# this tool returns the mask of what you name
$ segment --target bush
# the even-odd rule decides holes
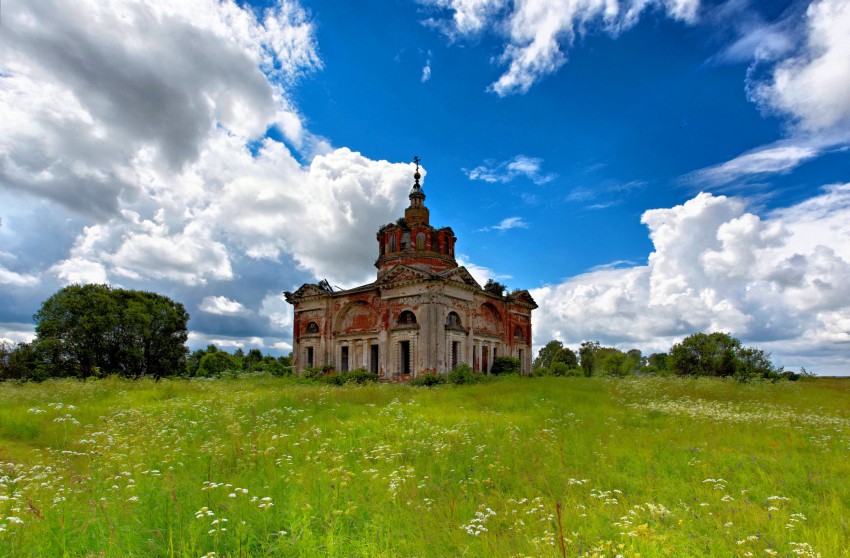
[[[570,370],[569,366],[564,362],[553,362],[549,369],[551,375],[556,376],[565,376],[569,374]]]
[[[222,351],[211,353],[207,353],[201,360],[196,374],[201,377],[219,377],[227,373],[237,374],[239,369],[239,364],[233,356]]]
[[[509,356],[501,356],[494,359],[490,373],[494,375],[513,374],[519,374],[521,371],[521,362],[516,358]]]
[[[264,372],[277,377],[288,376],[292,376],[292,367],[284,366],[280,361],[272,359],[267,361],[254,363],[251,367],[251,372]]]
[[[451,384],[457,385],[466,384],[473,384],[480,381],[483,375],[479,373],[475,373],[468,364],[460,364],[447,374],[446,381]]]
[[[359,368],[343,374],[346,383],[352,383],[363,384],[377,382],[379,378],[377,374],[362,368]]]
[[[324,377],[324,376],[328,375],[328,371],[325,370],[324,367],[309,367],[305,368],[301,375],[305,379],[317,381]]]
[[[329,374],[325,374],[318,379],[322,382],[330,385],[341,386],[345,383],[345,378],[344,374],[338,373],[333,373]]]
[[[425,373],[415,378],[409,382],[409,385],[417,387],[433,387],[433,386],[445,384],[447,380],[446,376],[433,373]]]
[[[378,381],[378,375],[361,368],[346,372],[337,372],[331,371],[328,373],[323,369],[314,369],[306,369],[303,377],[313,380],[320,381],[327,384],[340,386],[344,384],[351,383],[364,384]]]
[[[543,377],[552,375],[552,372],[550,368],[545,366],[541,366],[532,370],[532,377]]]

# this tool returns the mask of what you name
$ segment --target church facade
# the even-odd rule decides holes
[[[398,223],[382,226],[377,233],[378,252],[376,281],[348,290],[333,290],[327,281],[302,285],[297,291],[284,293],[287,301],[294,306],[293,365],[299,373],[309,367],[334,367],[338,372],[364,368],[387,380],[417,376],[422,373],[444,374],[463,362],[479,372],[489,373],[495,358],[508,355],[519,359],[523,374],[531,371],[532,310],[538,307],[526,289],[508,293],[486,291],[455,259],[455,235],[450,227],[437,228],[431,227],[417,162],[409,206]]]

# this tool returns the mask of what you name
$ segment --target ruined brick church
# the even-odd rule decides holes
[[[519,359],[524,374],[531,370],[532,310],[538,307],[526,289],[505,295],[484,290],[464,267],[459,266],[455,258],[455,235],[450,227],[436,229],[429,224],[429,211],[424,203],[426,197],[419,183],[418,158],[416,162],[415,182],[409,195],[410,205],[397,223],[383,226],[377,232],[378,252],[376,281],[348,290],[333,290],[326,280],[316,284],[304,284],[297,291],[284,293],[287,301],[294,306],[293,364],[299,373],[306,368],[332,366],[339,372],[362,368],[378,374],[383,380],[417,376],[425,371],[444,374],[463,362],[480,372],[489,372],[496,357],[508,355]]]

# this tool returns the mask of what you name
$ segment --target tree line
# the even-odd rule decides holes
[[[533,375],[578,376],[624,376],[636,373],[684,376],[702,376],[732,378],[742,381],[757,379],[779,380],[784,379],[796,380],[809,373],[803,368],[799,374],[774,365],[768,352],[757,348],[746,346],[738,339],[727,333],[714,332],[710,333],[696,333],[673,345],[668,352],[653,353],[645,357],[639,349],[622,350],[614,347],[606,347],[595,341],[586,341],[581,344],[577,353],[556,340],[548,342],[539,352],[533,363]]]
[[[66,286],[47,298],[34,316],[36,337],[32,342],[13,345],[0,342],[0,380],[42,380],[55,377],[89,378],[114,374],[126,377],[199,376],[217,376],[245,371],[267,371],[281,376],[291,370],[289,358],[264,356],[255,348],[246,354],[240,349],[230,354],[211,345],[190,354],[185,344],[188,338],[187,324],[190,317],[183,305],[157,293],[113,288],[107,285],[88,284]]]

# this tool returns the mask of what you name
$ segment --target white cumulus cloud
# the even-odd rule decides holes
[[[536,340],[539,345],[553,338],[576,344],[586,339],[651,350],[665,350],[685,336],[698,331],[727,331],[750,343],[771,350],[781,364],[796,367],[803,365],[823,373],[847,373],[833,368],[834,355],[843,353],[850,342],[850,331],[845,326],[850,318],[850,301],[845,294],[850,288],[850,184],[829,186],[818,196],[794,206],[761,217],[749,212],[743,200],[703,193],[677,207],[645,211],[642,218],[654,245],[647,264],[591,271],[556,285],[550,285],[531,291],[541,308],[535,312]]]
[[[199,306],[200,310],[208,313],[227,316],[235,316],[244,315],[250,312],[241,304],[237,301],[229,299],[223,296],[206,296],[201,302]]]
[[[797,55],[783,60],[774,68],[771,78],[765,82],[755,84],[752,89],[752,97],[765,107],[790,115],[801,129],[808,131],[822,131],[841,126],[850,126],[850,4],[845,0],[820,0],[810,3],[806,13],[806,39],[804,47]]]
[[[376,225],[394,219],[403,207],[412,178],[411,165],[371,160],[345,148],[336,149],[307,130],[289,97],[290,85],[303,74],[321,68],[313,24],[297,1],[281,0],[260,13],[229,0],[174,2],[163,0],[61,0],[26,2],[14,0],[3,4],[4,47],[0,59],[0,189],[42,200],[72,211],[83,220],[74,244],[63,259],[46,266],[64,282],[106,282],[124,279],[165,281],[194,286],[233,279],[235,260],[244,257],[277,261],[290,257],[306,272],[349,286],[370,278]],[[263,137],[267,129],[276,127],[305,158],[303,164],[284,143]],[[34,276],[2,270],[0,280],[19,284],[33,281]]]

